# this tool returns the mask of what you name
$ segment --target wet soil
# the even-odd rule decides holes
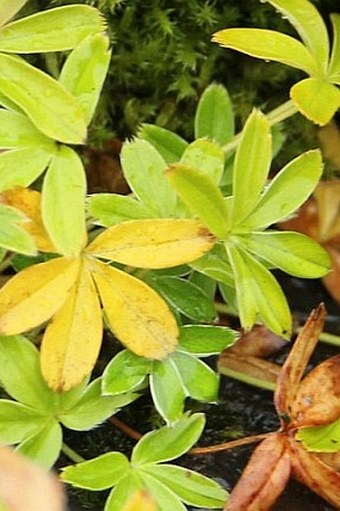
[[[272,393],[249,386],[226,377],[221,377],[220,398],[217,405],[203,405],[196,402],[188,403],[188,408],[206,413],[207,423],[204,433],[200,440],[200,445],[213,445],[242,437],[276,430],[279,425],[272,400]],[[214,454],[195,456],[187,455],[180,459],[179,463],[217,480],[227,489],[231,490],[239,478],[256,444]],[[332,301],[318,281],[301,282],[297,279],[285,279],[282,284],[291,301],[292,308],[300,319],[307,315],[320,301],[324,302],[329,313],[327,332],[340,334],[340,307]],[[110,450],[118,450],[129,455],[135,443],[108,422],[90,432],[81,434],[65,430],[65,442],[85,458],[89,459]],[[292,480],[272,510],[277,511],[334,511],[335,509],[304,486]],[[154,412],[149,395],[145,395],[138,402],[138,406],[128,407],[120,412],[118,417],[142,433],[146,432],[160,425],[158,416]],[[72,488],[69,493],[69,511],[102,511],[108,492],[86,492]],[[339,352],[338,348],[320,342],[312,359],[313,365]],[[277,358],[281,364],[287,352],[283,351]],[[69,460],[63,459],[60,466],[68,464]]]

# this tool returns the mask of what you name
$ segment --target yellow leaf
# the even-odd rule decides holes
[[[66,302],[47,327],[41,346],[41,367],[43,376],[49,387],[57,391],[66,391],[78,384],[91,372],[98,356],[102,337],[102,319],[100,303],[91,275],[84,260],[76,283],[73,287]]]
[[[122,511],[158,511],[157,504],[153,497],[143,490],[140,490],[131,496],[125,504]]]
[[[128,221],[108,228],[93,241],[86,250],[87,253],[105,259],[116,261],[120,263],[137,267],[154,269],[167,268],[194,261],[210,250],[214,246],[215,238],[199,221],[190,219],[148,219]]]
[[[93,260],[92,265],[92,272],[109,323],[112,330],[117,337],[125,346],[136,354],[151,359],[161,360],[176,349],[179,333],[176,321],[165,302],[156,292],[143,282],[128,274],[98,261]]]
[[[41,324],[51,318],[56,311],[61,307],[66,300],[70,289],[75,281],[79,270],[80,258],[75,259],[57,258],[40,264],[28,267],[9,280],[0,290],[0,334],[5,335],[15,335],[26,331]]]
[[[32,236],[39,251],[44,252],[58,252],[49,238],[46,230],[43,224],[41,214],[41,194],[37,191],[19,186],[5,191],[1,195],[1,202],[7,205],[13,206],[23,212],[30,220],[30,222],[25,222],[22,227]]]

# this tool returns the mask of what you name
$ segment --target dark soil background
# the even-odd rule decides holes
[[[264,391],[222,376],[221,380],[219,404],[215,405],[205,405],[195,402],[188,403],[188,408],[206,413],[207,423],[204,433],[200,440],[200,445],[213,445],[246,436],[276,430],[279,424],[272,400],[272,392]],[[177,461],[182,465],[215,479],[230,491],[238,480],[256,444],[251,446],[241,447],[223,453],[195,456],[187,455]],[[290,299],[292,309],[301,320],[322,300],[329,313],[326,329],[328,332],[340,334],[339,305],[333,302],[318,280],[305,281],[276,274]],[[107,421],[95,430],[81,434],[65,430],[65,442],[87,460],[110,450],[118,450],[129,455],[135,443]],[[304,486],[292,480],[272,510],[277,511],[334,511],[335,509]],[[147,394],[138,401],[138,406],[127,407],[118,414],[118,418],[142,433],[149,431],[160,425],[158,416],[154,410],[149,396]],[[103,511],[108,492],[87,492],[77,489],[69,489],[69,511]],[[339,352],[337,347],[319,343],[310,363],[314,365]],[[275,358],[277,362],[282,363],[288,353],[286,349]],[[60,467],[69,463],[69,459],[61,459]]]

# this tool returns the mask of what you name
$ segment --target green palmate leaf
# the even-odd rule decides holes
[[[78,101],[81,106],[86,123],[89,124],[92,118],[107,72],[110,60],[111,52],[108,50],[109,42],[108,38],[102,34],[96,34],[87,38],[73,50],[66,60],[59,77],[59,81]]]
[[[328,123],[336,112],[340,105],[340,90],[335,86],[319,78],[307,78],[295,84],[290,91],[290,96],[302,114],[317,124],[324,125]]]
[[[35,245],[30,235],[23,229],[17,225],[27,220],[23,214],[14,208],[0,204],[0,246],[5,249],[33,256],[37,253]]]
[[[250,231],[264,228],[276,222],[285,218],[295,211],[310,195],[320,179],[322,172],[322,158],[319,150],[311,150],[302,154],[287,164],[273,179],[263,195],[255,209],[242,224],[242,229]]]
[[[83,143],[86,135],[86,125],[81,108],[78,102],[66,89],[47,74],[33,67],[21,59],[10,55],[0,54],[0,65],[1,69],[0,84],[0,91],[23,110],[39,130],[50,138],[66,143],[79,144]],[[24,82],[25,87],[21,86]]]
[[[193,320],[201,322],[210,322],[216,319],[216,312],[213,303],[205,293],[197,286],[191,282],[174,276],[165,277],[153,278],[150,283],[176,311]]]
[[[115,485],[125,474],[129,469],[129,463],[126,457],[122,454],[118,452],[108,452],[93,459],[71,466],[62,469],[61,477],[62,481],[84,489],[93,490],[102,490],[107,489]]]
[[[41,12],[15,21],[7,25],[0,30],[0,51],[19,53],[27,53],[59,51],[69,50],[75,47],[86,37],[91,34],[98,32],[102,32],[105,28],[105,24],[100,12],[96,9],[89,6],[81,5],[75,5],[71,6],[66,6]],[[26,2],[18,2],[22,4]]]
[[[319,426],[303,428],[299,429],[295,437],[299,442],[300,440],[307,451],[322,452],[339,452],[340,448],[340,418],[330,424]]]
[[[105,507],[105,511],[122,511],[128,499],[134,495],[139,491],[145,491],[144,485],[140,478],[139,471],[132,471],[120,479],[117,484],[111,492],[106,502]]]
[[[154,477],[162,482],[187,504],[197,507],[214,508],[221,508],[227,499],[228,494],[219,484],[208,478],[194,471],[178,466],[165,464],[163,465],[153,465],[143,468],[143,471],[153,475]]]
[[[188,144],[185,140],[175,133],[159,126],[143,123],[138,132],[138,137],[152,144],[166,162],[168,164],[174,163],[179,161],[184,151]]]
[[[192,415],[183,417],[172,426],[165,426],[155,431],[147,433],[138,443],[133,449],[131,461],[134,466],[138,466],[168,461],[176,458],[182,455],[196,443],[202,432],[205,424],[204,414],[196,413]]]
[[[0,192],[16,186],[28,186],[38,178],[41,173],[45,170],[53,156],[53,152],[47,151],[42,147],[34,146],[36,147],[24,147],[7,151],[0,153]]]
[[[236,151],[233,173],[233,224],[239,224],[253,209],[256,204],[259,200],[261,192],[267,179],[271,161],[272,154],[270,126],[266,116],[259,111],[254,110],[248,118],[243,129],[240,141]]]
[[[23,441],[42,430],[47,421],[46,417],[40,415],[32,408],[22,404],[12,401],[1,399],[0,402],[0,443],[8,445],[15,444]]]
[[[0,149],[19,148],[30,146],[45,146],[53,148],[54,144],[50,139],[43,135],[25,115],[10,110],[0,109]]]
[[[185,325],[180,328],[180,337],[178,350],[187,352],[197,356],[204,357],[218,354],[225,349],[233,344],[237,337],[236,332],[227,327],[204,325]]]
[[[185,388],[189,396],[196,400],[210,402],[216,402],[217,398],[219,382],[219,376],[208,366],[206,364],[190,354],[182,352],[178,352],[173,354],[171,358],[174,362],[180,375]]]
[[[154,362],[152,372],[150,376],[150,388],[154,404],[157,410],[166,421],[171,424],[182,417],[184,409],[184,401],[186,396],[181,378],[175,365],[171,358],[169,358],[162,362]]]
[[[50,238],[55,246],[61,254],[68,256],[78,255],[81,249],[86,242],[87,237],[85,221],[85,208],[86,182],[84,169],[80,159],[73,149],[60,145],[59,150],[49,166],[44,180],[42,192],[42,215],[44,224]]]
[[[160,216],[165,217],[171,216],[175,209],[177,202],[176,193],[165,178],[165,172],[167,165],[165,161],[155,148],[150,143],[145,140],[139,140],[137,139],[132,142],[124,144],[121,153],[121,158],[124,175],[137,198],[143,202],[149,208]]]
[[[174,164],[167,170],[167,176],[170,182],[176,190],[180,197],[194,215],[198,217],[209,229],[214,234],[220,238],[225,238],[228,233],[230,225],[227,209],[222,194],[219,189],[214,183],[209,176],[194,168],[181,164]]]
[[[51,468],[54,464],[58,457],[62,446],[62,430],[60,425],[55,419],[51,419],[45,427],[37,433],[21,443],[18,449],[24,455],[34,460],[37,464],[46,469]]]
[[[331,14],[331,19],[333,31],[333,43],[331,57],[329,67],[329,81],[332,82],[335,78],[335,83],[340,84],[340,75],[339,77],[340,71],[340,14]]]
[[[285,338],[289,337],[292,326],[292,321],[288,305],[285,297],[278,283],[268,270],[245,251],[230,243],[226,246],[232,267],[234,272],[238,307],[242,326],[247,330],[251,328],[258,317],[270,330]]]
[[[156,478],[151,475],[147,472],[140,470],[139,474],[143,482],[148,493],[154,498],[157,503],[159,511],[167,511],[171,509],[173,511],[186,511],[186,509],[177,495],[170,489],[164,484]]]
[[[141,385],[150,371],[153,364],[148,360],[142,357],[140,357],[127,350],[123,350],[114,357],[104,370],[102,378],[102,395],[114,395],[132,390]]]
[[[38,410],[45,411],[53,409],[52,391],[48,388],[41,375],[39,357],[39,353],[35,346],[23,336],[0,336],[0,379],[6,391],[10,396],[19,401]]]
[[[275,267],[297,277],[306,278],[318,278],[327,274],[330,269],[330,262],[328,254],[320,245],[310,238],[299,233],[285,231],[287,232],[269,232],[253,233],[239,238],[244,247],[267,261]]]
[[[0,26],[2,26],[16,14],[25,4],[29,0],[2,0],[0,7]]]
[[[12,111],[15,111],[19,113],[23,114],[23,110],[21,108],[8,98],[0,91],[0,103],[1,107],[3,107]]]
[[[232,269],[228,260],[227,259],[225,252],[222,247],[216,245],[213,249],[202,257],[189,264],[194,269],[220,282],[222,282],[229,286],[233,286],[233,278]]]
[[[157,214],[146,206],[141,202],[129,196],[115,194],[101,193],[91,195],[88,200],[88,213],[97,219],[95,223],[106,227],[129,220],[142,219],[157,217]]]
[[[70,409],[65,413],[59,415],[60,421],[68,428],[79,431],[88,430],[99,424],[118,411],[122,407],[136,399],[137,395],[131,393],[114,396],[101,396],[101,379],[96,379],[89,385],[80,400]]]
[[[251,56],[279,62],[302,70],[309,74],[317,74],[318,70],[317,64],[308,49],[300,42],[292,37],[281,33],[266,29],[244,28],[245,29],[233,28],[222,30],[214,34],[212,41],[225,47],[240,51]]]
[[[220,182],[224,167],[224,154],[221,148],[213,142],[203,139],[199,139],[187,146],[181,158],[181,164],[196,168],[211,178],[213,182],[217,184]]]
[[[234,133],[234,118],[232,104],[227,90],[221,84],[211,84],[203,93],[200,99],[195,116],[195,138],[206,137],[216,142],[222,146],[231,140]]]
[[[213,279],[207,276],[202,273],[196,272],[192,272],[190,276],[189,277],[189,281],[200,288],[212,302],[214,299],[216,294],[217,284]]]
[[[319,66],[322,73],[326,72],[329,54],[329,40],[326,26],[321,16],[313,4],[306,0],[266,0],[287,18],[295,28],[312,55]]]

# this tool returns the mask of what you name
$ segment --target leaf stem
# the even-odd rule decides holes
[[[86,461],[86,460],[75,451],[66,444],[64,442],[62,445],[62,452],[69,458],[76,463],[80,463]]]
[[[272,126],[281,122],[294,115],[298,111],[291,99],[282,104],[278,107],[269,112],[266,116],[269,122],[270,126]],[[241,137],[241,133],[237,133],[230,142],[223,146],[222,150],[226,153],[231,152],[236,149]]]
[[[209,446],[199,447],[193,448],[188,451],[188,454],[193,455],[203,455],[215,453],[224,451],[239,447],[245,445],[262,441],[274,433],[270,432],[266,433],[249,436],[220,444]]]

